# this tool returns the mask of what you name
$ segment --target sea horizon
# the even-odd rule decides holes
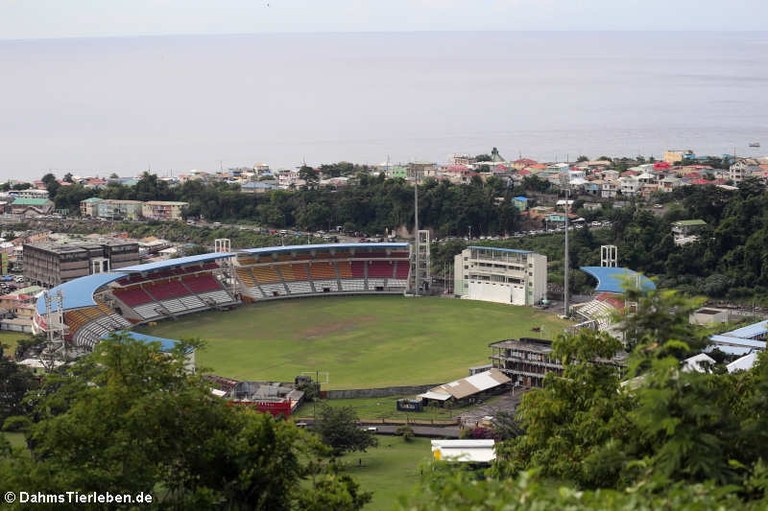
[[[85,175],[135,175],[149,168],[161,175],[265,163],[277,168],[347,161],[366,164],[423,160],[446,162],[452,153],[482,154],[495,147],[510,161],[520,156],[545,161],[562,161],[580,156],[659,156],[667,149],[692,149],[696,154],[763,156],[750,142],[768,142],[765,51],[768,41],[767,31],[440,31],[166,35],[0,40],[0,59],[10,79],[0,84],[0,94],[10,99],[0,129],[5,148],[0,155],[0,179],[36,179],[49,171]]]

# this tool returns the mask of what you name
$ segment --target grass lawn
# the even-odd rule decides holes
[[[242,380],[263,380],[290,381],[303,372],[329,372],[329,389],[384,387],[394,385],[441,383],[466,376],[468,367],[489,363],[489,343],[510,337],[537,336],[554,338],[567,324],[552,314],[527,308],[484,302],[433,297],[409,298],[390,296],[363,296],[358,297],[329,297],[283,300],[245,306],[226,312],[205,312],[139,329],[144,333],[169,338],[200,338],[208,343],[207,348],[197,353],[198,366],[220,375]],[[543,334],[531,334],[532,327],[541,327]]]
[[[421,463],[432,459],[430,439],[417,438],[405,443],[401,437],[378,435],[379,443],[378,447],[370,449],[364,453],[350,453],[342,458],[348,472],[360,485],[363,490],[373,491],[373,501],[364,507],[365,511],[392,511],[399,495],[411,494],[419,481]]]
[[[8,347],[4,349],[4,354],[12,356],[15,351],[18,339],[26,339],[31,338],[31,335],[29,334],[18,332],[0,331],[0,343]]]

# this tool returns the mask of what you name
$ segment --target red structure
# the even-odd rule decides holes
[[[249,406],[255,408],[257,411],[271,414],[275,417],[289,417],[291,414],[291,403],[288,399],[281,401],[229,401],[229,405],[234,405]]]

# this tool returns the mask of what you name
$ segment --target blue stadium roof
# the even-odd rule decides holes
[[[235,253],[209,253],[200,255],[188,256],[156,262],[125,267],[115,271],[126,273],[143,272],[148,272],[161,269],[171,268],[187,264],[201,263],[219,259],[233,257]]]
[[[178,343],[177,340],[153,336],[139,333],[127,330],[115,331],[114,334],[126,334],[133,339],[144,343],[159,342],[161,347],[161,351],[167,352],[173,350]],[[106,334],[100,338],[105,339],[113,334]]]
[[[189,264],[205,262],[234,256],[234,253],[210,253],[173,259],[121,268],[109,273],[95,274],[78,278],[55,287],[50,290],[51,293],[61,292],[63,299],[63,310],[68,310],[97,305],[92,296],[99,288],[121,278],[130,273],[146,272]],[[37,300],[36,309],[39,314],[45,314],[45,301],[43,295]]]
[[[475,249],[479,249],[496,251],[503,252],[523,254],[529,254],[534,252],[527,250],[515,249],[501,248],[485,246],[470,246],[466,248]]]
[[[337,243],[321,244],[299,245],[277,246],[246,249],[241,250],[240,252],[255,255],[279,252],[302,251],[337,249],[364,248],[367,249],[406,249],[410,244],[404,243],[384,242],[386,243]]]
[[[598,284],[595,291],[599,292],[624,293],[624,287],[627,283],[632,284],[638,279],[638,283],[641,289],[647,291],[656,289],[655,284],[649,279],[641,274],[627,268],[604,267],[594,266],[584,266],[579,269],[598,279]]]
[[[97,305],[93,298],[93,294],[98,288],[125,276],[124,274],[116,273],[100,273],[78,278],[55,287],[48,292],[53,293],[61,292],[63,309],[67,310]],[[44,296],[40,296],[37,301],[36,306],[37,312],[42,315],[46,313]],[[55,305],[52,309],[56,310]]]

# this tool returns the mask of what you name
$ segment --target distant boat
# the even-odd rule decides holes
[[[758,142],[751,142],[750,144],[749,142],[749,147],[754,148],[758,148],[760,147],[760,143]]]

